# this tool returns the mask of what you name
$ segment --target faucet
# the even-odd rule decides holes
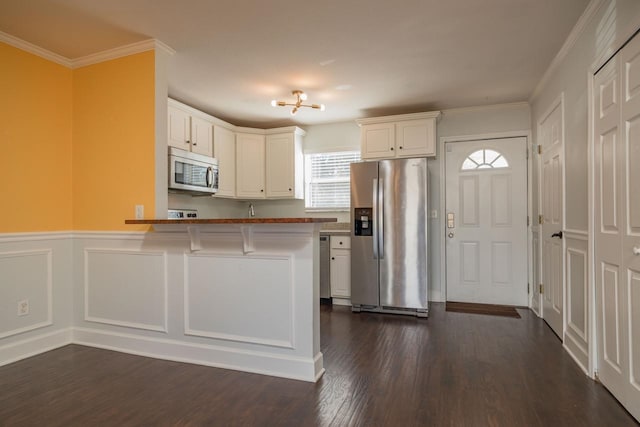
[[[255,217],[255,211],[254,207],[252,203],[250,203],[248,209],[248,213],[249,217]]]

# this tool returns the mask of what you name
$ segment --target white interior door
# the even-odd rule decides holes
[[[594,207],[596,315],[598,334],[598,375],[601,381],[636,418],[640,421],[640,192],[637,187],[640,183],[640,38],[636,37],[595,76],[594,85]]]
[[[541,160],[541,184],[542,214],[541,236],[542,250],[542,295],[543,305],[542,314],[544,319],[558,336],[562,339],[563,335],[563,294],[564,290],[563,283],[564,272],[562,231],[563,227],[563,144],[562,104],[558,103],[548,115],[539,124],[539,139],[542,149]]]
[[[527,180],[526,137],[446,143],[446,232],[447,300],[452,301],[524,306],[528,304],[527,279]]]

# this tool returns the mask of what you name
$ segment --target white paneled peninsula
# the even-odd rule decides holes
[[[162,358],[315,382],[324,373],[323,358],[320,350],[319,309],[319,232],[322,223],[335,222],[336,218],[234,218],[230,219],[144,220],[127,220],[126,224],[151,224],[156,232],[146,233],[143,241],[131,241],[131,254],[135,250],[136,256],[103,248],[85,248],[87,264],[86,320],[94,325],[104,323],[104,328],[88,327],[79,331],[79,341],[99,347],[105,347]],[[118,283],[138,283],[142,293],[149,296],[148,303],[137,311],[123,305],[113,304],[104,297],[121,291]],[[101,279],[105,272],[115,270],[122,280],[116,282]],[[113,321],[108,319],[127,319],[119,325],[127,329],[124,333],[112,329]]]

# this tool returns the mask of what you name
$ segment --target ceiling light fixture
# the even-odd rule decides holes
[[[291,115],[295,115],[301,107],[307,107],[315,109],[322,111],[326,110],[324,104],[303,104],[303,101],[307,101],[307,95],[303,91],[299,90],[293,90],[292,93],[296,98],[296,103],[289,103],[282,101],[272,100],[270,104],[274,107],[281,106],[281,107],[288,106],[292,106]]]

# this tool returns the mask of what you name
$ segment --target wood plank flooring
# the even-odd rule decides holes
[[[633,426],[638,424],[601,385],[587,378],[562,348],[560,342],[545,324],[528,310],[519,310],[522,319],[446,312],[443,304],[433,304],[429,319],[367,313],[353,314],[345,307],[321,306],[321,339],[327,372],[317,384],[153,359],[75,345],[71,345],[0,368],[0,426]]]

